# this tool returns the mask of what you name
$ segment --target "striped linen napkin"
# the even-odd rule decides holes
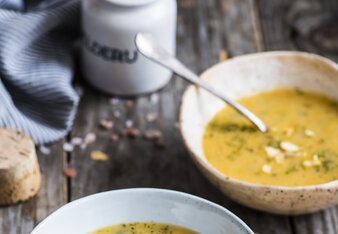
[[[22,11],[26,7],[21,0],[0,0],[0,127],[13,128],[19,129],[32,137],[35,143],[39,145],[53,142],[65,136],[72,126],[79,98],[72,86],[73,69],[72,46],[74,41],[79,35],[79,25],[80,14],[78,1],[67,1],[63,4],[54,5],[46,4],[44,8],[38,7]]]

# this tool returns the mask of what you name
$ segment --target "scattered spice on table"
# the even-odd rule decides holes
[[[113,115],[114,117],[118,119],[119,118],[121,117],[121,114],[119,110],[114,110]]]
[[[119,135],[115,134],[112,134],[111,137],[111,139],[113,142],[117,142],[119,139]]]
[[[96,140],[96,134],[91,132],[87,134],[84,139],[84,144],[86,145],[94,143]]]
[[[108,158],[107,154],[106,154],[101,151],[97,150],[93,151],[92,151],[90,155],[91,159],[95,161],[107,161],[108,159]]]
[[[39,148],[39,151],[44,155],[49,155],[51,153],[51,149],[50,148],[43,145],[42,144]]]
[[[134,101],[130,100],[129,99],[126,103],[127,107],[131,107],[134,106]]]
[[[146,120],[149,122],[154,122],[158,117],[156,113],[155,112],[151,112],[146,115]]]
[[[139,129],[135,128],[126,128],[125,130],[124,128],[123,135],[128,137],[135,138],[141,135],[141,133]]]
[[[129,119],[127,120],[126,120],[125,124],[127,128],[131,128],[133,125],[133,121]]]
[[[100,120],[100,124],[99,122],[100,127],[106,130],[112,129],[114,125],[113,121],[108,120],[104,119]]]
[[[119,103],[119,99],[117,98],[111,98],[109,101],[110,104],[113,105],[117,105]]]
[[[147,130],[144,135],[146,139],[151,140],[153,140],[158,139],[162,137],[162,133],[158,130]]]
[[[85,149],[88,145],[94,143],[96,140],[96,134],[91,132],[89,133],[87,133],[83,140],[82,144],[80,146],[81,149]]]
[[[219,61],[221,62],[226,60],[230,57],[229,56],[228,52],[224,49],[222,49],[219,53]]]
[[[71,144],[74,146],[79,146],[83,143],[83,139],[80,137],[73,137],[71,140]]]
[[[77,175],[77,172],[75,168],[73,167],[68,167],[64,169],[64,175],[67,177],[73,178],[74,177]]]
[[[74,146],[69,142],[65,142],[63,145],[63,150],[66,152],[72,152],[74,150]]]

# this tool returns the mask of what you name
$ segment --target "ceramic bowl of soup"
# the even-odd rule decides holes
[[[201,198],[181,192],[160,189],[140,188],[135,189],[130,189],[118,190],[100,193],[76,200],[64,206],[52,214],[43,221],[33,230],[31,234],[110,234],[151,233],[194,234],[198,233],[207,234],[211,233],[216,234],[253,234],[249,227],[242,221],[229,211],[218,205]]]
[[[336,63],[316,55],[298,52],[268,52],[236,57],[216,65],[204,72],[200,78],[241,103],[263,120],[269,127],[268,133],[261,133],[248,121],[220,100],[205,91],[192,86],[188,87],[182,98],[180,113],[180,127],[184,142],[193,160],[210,181],[230,198],[248,207],[277,214],[302,214],[317,211],[338,204],[338,145],[336,141],[338,132],[338,67]]]

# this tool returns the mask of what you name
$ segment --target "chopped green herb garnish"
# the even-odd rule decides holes
[[[304,95],[304,92],[300,89],[298,87],[294,89],[297,94],[300,95]]]

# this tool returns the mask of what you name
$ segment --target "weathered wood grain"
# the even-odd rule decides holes
[[[50,155],[43,155],[38,152],[38,157],[42,173],[42,183],[38,195],[26,202],[17,205],[4,207],[0,207],[0,234],[26,234],[31,232],[35,225],[52,212],[59,208],[61,206],[66,203],[66,182],[63,176],[63,169],[65,156],[62,149],[62,142],[52,145]]]
[[[337,34],[338,36],[338,30],[337,26],[338,22],[338,1],[334,0],[325,0],[327,1],[313,0],[308,1],[300,0],[286,0],[280,1],[258,0],[258,7],[264,42],[264,46],[265,50],[301,50],[319,54],[338,61],[338,51],[334,50],[338,45]],[[338,207],[334,207],[323,211],[308,215],[296,216],[290,218],[294,232],[297,234],[334,234],[338,233]],[[318,35],[322,40],[320,41],[313,41]],[[331,33],[323,34],[323,30]]]
[[[328,234],[334,234],[338,233],[338,209],[336,208],[331,208],[322,212],[318,212],[313,214],[304,215],[295,217],[292,218],[293,225],[294,227],[295,233],[300,234],[319,234],[323,233]]]
[[[38,157],[41,168],[42,174],[42,181],[41,188],[38,195],[35,199],[35,205],[36,203],[34,221],[35,225],[41,221],[46,217],[52,212],[59,208],[67,202],[68,202],[67,193],[68,189],[67,180],[64,176],[63,171],[67,164],[67,156],[62,147],[64,141],[59,142],[51,146],[51,153],[48,155],[44,155],[38,152]]]

